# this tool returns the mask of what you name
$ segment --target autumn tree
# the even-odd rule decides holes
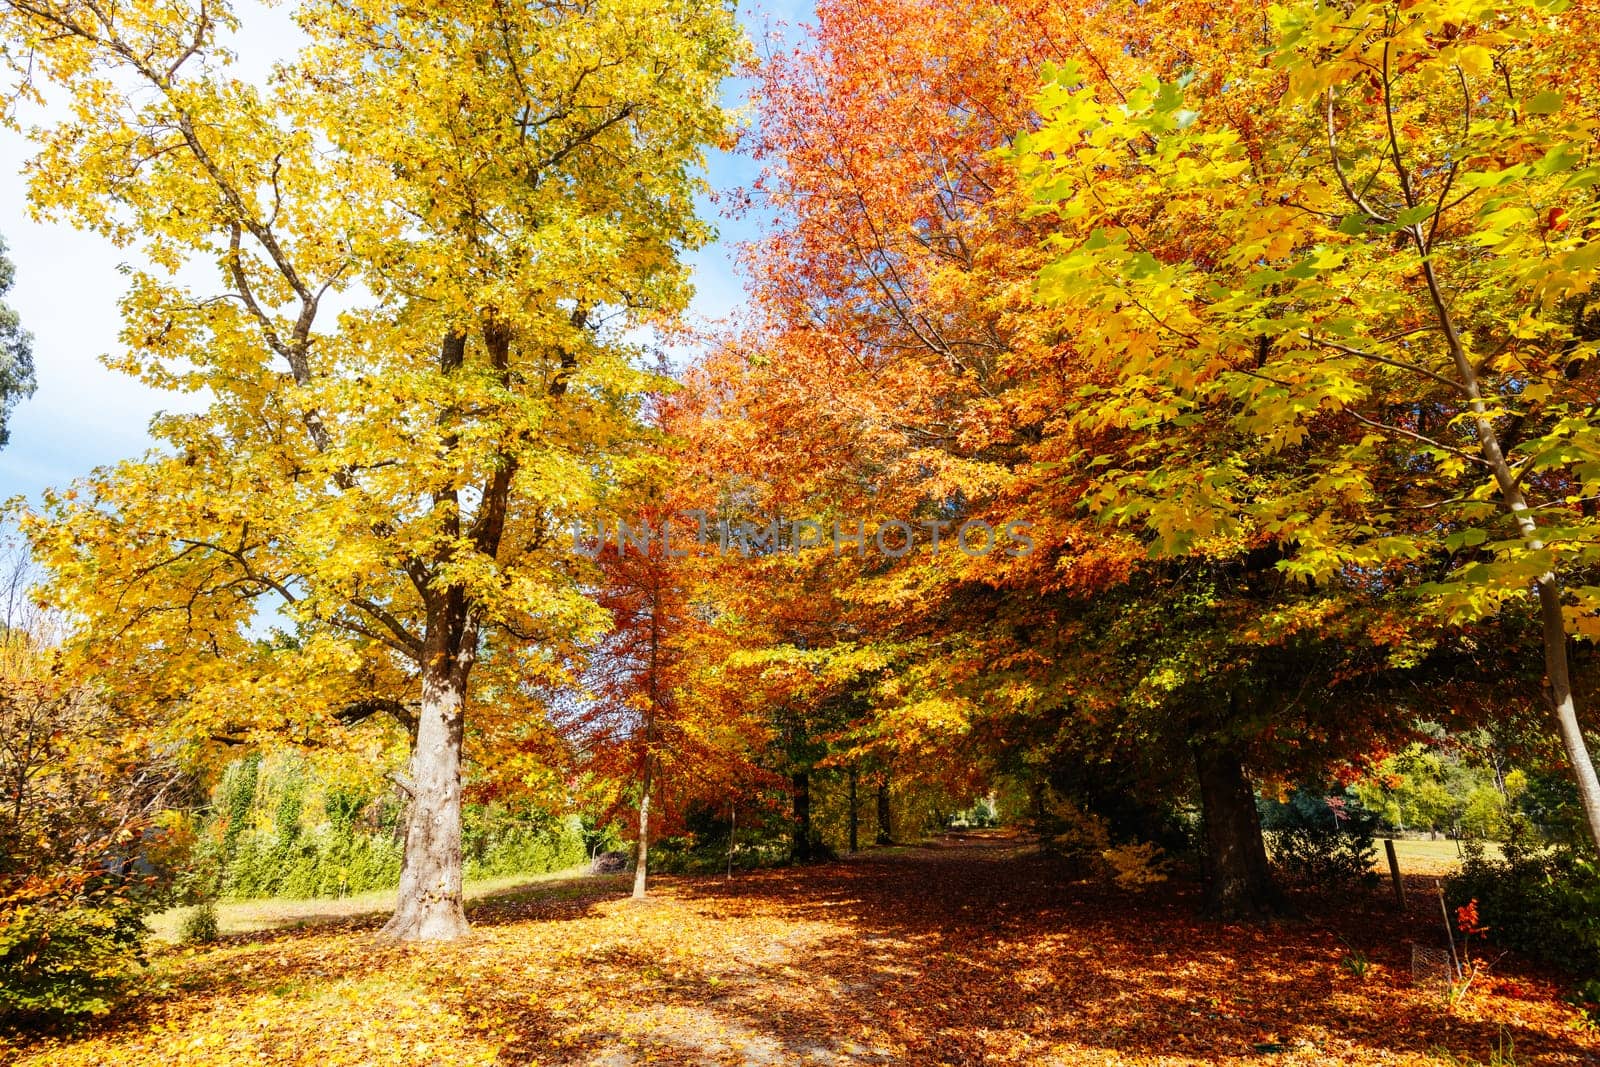
[[[182,798],[189,781],[178,759],[141,738],[127,712],[71,667],[60,646],[66,620],[34,603],[29,591],[39,576],[21,545],[10,537],[0,543],[0,1020],[13,1024],[106,1012],[122,984],[138,972],[144,937],[143,916],[158,906],[172,871],[162,861],[176,858],[158,822],[165,808]]]
[[[123,301],[125,351],[111,363],[157,387],[203,394],[203,411],[159,417],[152,428],[162,447],[51,496],[29,528],[102,669],[136,689],[156,729],[179,738],[326,737],[329,727],[388,715],[409,739],[407,849],[391,934],[423,940],[461,935],[460,809],[463,744],[513,736],[564,674],[559,650],[605,626],[566,544],[562,516],[607,494],[607,449],[633,434],[642,376],[622,335],[630,327],[681,308],[687,288],[678,253],[707,239],[692,210],[701,148],[724,134],[717,89],[736,51],[737,32],[727,7],[679,0],[605,0],[578,12],[540,6],[402,7],[378,0],[311,0],[296,12],[308,44],[261,89],[230,75],[224,37],[237,20],[222,4],[5,0],[0,12],[17,91],[37,97],[46,79],[64,90],[73,119],[40,131],[29,193],[38,211],[89,226],[144,258]],[[249,629],[275,610],[293,622],[294,639],[263,650]]]
[[[1081,156],[1085,180],[1050,187],[1056,172],[1023,189],[1001,150],[1038,125],[1041,110],[1014,77],[1065,64],[1062,87],[1141,114],[1160,83],[1199,70],[1206,91],[1227,93],[1227,123],[1270,145],[1286,136],[1267,106],[1283,92],[1282,77],[1249,74],[1273,27],[1220,4],[1168,2],[1076,12],[1015,2],[983,10],[843,0],[820,6],[817,39],[765,65],[757,150],[768,163],[758,188],[780,214],[776,233],[752,249],[756,322],[728,345],[744,366],[721,377],[743,391],[733,469],[759,467],[769,500],[798,512],[852,520],[863,512],[926,521],[1029,519],[1033,552],[982,557],[922,549],[900,560],[834,560],[827,569],[844,646],[875,649],[881,662],[873,696],[875,733],[885,744],[1013,760],[1015,738],[1078,735],[1104,742],[1098,751],[1075,750],[1116,773],[1153,764],[1192,772],[1142,782],[1172,798],[1199,787],[1215,857],[1239,859],[1210,878],[1217,911],[1269,911],[1275,896],[1254,811],[1253,780],[1335,755],[1322,739],[1336,734],[1345,757],[1405,726],[1376,701],[1361,704],[1360,726],[1332,727],[1341,710],[1330,686],[1343,670],[1375,681],[1428,660],[1439,628],[1386,598],[1403,580],[1352,570],[1309,591],[1283,568],[1300,550],[1260,515],[1288,498],[1298,455],[1281,455],[1282,416],[1232,425],[1225,410],[1185,409],[1141,392],[1148,324],[1139,303],[1111,296],[1088,312],[1074,299],[1033,300],[1034,279],[1059,254],[1041,242],[1062,220],[1029,212],[1029,197],[1043,187],[1067,215],[1101,209],[1096,174],[1142,163],[1146,150],[1128,138],[1101,152],[1104,130],[1050,142],[1047,163],[1064,171]],[[1166,228],[1142,249],[1156,265],[1193,252],[1224,260],[1229,243],[1281,235],[1277,218],[1244,231],[1215,228],[1202,206],[1166,213],[1150,204]],[[1133,509],[1118,487],[1125,474],[1162,466]],[[1188,634],[1170,616],[1174,604],[1193,607]],[[1132,618],[1129,626],[1097,609],[1107,599]],[[1325,698],[1297,705],[1307,687]]]
[[[672,510],[658,506],[632,510],[596,531],[600,581],[597,602],[610,616],[610,630],[590,653],[591,665],[584,671],[585,707],[566,730],[584,752],[584,770],[636,793],[637,827],[633,898],[646,897],[653,797],[662,790],[663,775],[686,772],[708,754],[694,743],[694,724],[684,721],[685,703],[696,699],[684,690],[692,683],[686,672],[687,628],[695,625],[685,561],[668,553],[683,551],[694,535]]]
[[[1054,635],[1075,631],[1076,598],[1101,596],[1131,576],[1140,546],[1119,532],[1096,529],[1083,513],[1088,484],[1066,431],[1083,380],[1068,355],[1059,319],[1030,300],[1041,235],[999,150],[1033,122],[1033,104],[1016,78],[1074,58],[1093,64],[1117,48],[1085,36],[1081,17],[1064,8],[1016,2],[985,9],[852,1],[821,5],[817,39],[764,68],[759,152],[769,162],[760,186],[781,213],[779,231],[752,251],[760,325],[730,347],[750,352],[745,396],[766,439],[732,461],[765,460],[771,497],[801,513],[852,521],[864,515],[948,526],[940,553],[921,529],[919,546],[903,559],[829,560],[828,577],[845,612],[846,645],[876,650],[880,669],[859,743],[907,767],[951,766],[941,755],[978,767],[1031,717],[1061,722],[1085,714],[1093,661]],[[973,557],[955,550],[950,534],[965,520],[986,519],[999,527],[1015,517],[1030,521],[1033,552]],[[805,450],[804,464],[771,449]]]
[[[583,649],[575,694],[557,726],[575,757],[575,774],[586,794],[609,812],[633,806],[636,812],[635,898],[646,896],[650,843],[664,836],[682,833],[693,814],[735,810],[739,799],[772,785],[772,775],[755,762],[770,737],[765,691],[734,663],[749,646],[744,553],[723,545],[729,529],[717,512],[727,486],[700,450],[718,435],[714,424],[731,411],[705,406],[706,390],[668,385],[645,402],[647,431],[637,443],[638,461],[618,480],[607,508],[580,521],[582,553],[593,558],[594,599],[609,617],[606,633]]]
[[[801,564],[772,571],[781,612],[813,599],[823,609],[775,639],[771,652],[833,678],[824,691],[852,689],[861,710],[847,727],[828,726],[842,744],[828,758],[869,766],[886,802],[883,774],[892,763],[913,778],[955,770],[969,730],[991,704],[956,683],[982,661],[951,651],[982,643],[966,635],[987,620],[959,614],[969,593],[1082,581],[1097,564],[1060,551],[1079,521],[1066,509],[1035,507],[1030,459],[1054,404],[1053,381],[1035,376],[1035,361],[1056,359],[1028,298],[1038,236],[1013,202],[1017,184],[995,151],[1025,125],[1031,105],[1016,79],[1080,49],[1071,11],[1022,1],[973,11],[960,5],[838,0],[819,5],[816,35],[762,66],[754,147],[765,168],[755,190],[777,214],[775,231],[749,250],[755,306],[743,332],[728,337],[712,366],[735,419],[723,427],[725,466],[755,485],[764,513],[806,517],[849,535],[862,523],[865,550],[825,545],[800,553]],[[1030,556],[998,549],[978,557],[957,550],[960,524],[981,519],[1002,530],[1013,518],[1033,521],[1040,551]],[[876,550],[875,533],[886,519],[911,525],[916,546],[898,560]],[[789,600],[799,571],[809,592]]]
[[[1157,67],[1125,92],[1109,93],[1079,67],[1059,71],[1039,103],[1047,124],[1024,148],[1036,194],[1051,207],[1057,260],[1040,277],[1045,300],[1073,315],[1076,348],[1103,379],[1085,393],[1084,460],[1101,469],[1094,507],[1103,517],[1144,531],[1161,553],[1191,554],[1240,537],[1276,546],[1275,569],[1316,589],[1354,582],[1379,595],[1416,597],[1443,622],[1472,623],[1532,595],[1538,607],[1550,701],[1599,846],[1600,795],[1574,708],[1567,635],[1592,630],[1592,354],[1588,305],[1595,278],[1594,121],[1573,103],[1593,94],[1593,64],[1568,50],[1589,17],[1565,4],[1436,3],[1284,6],[1265,27],[1267,63],[1235,63],[1222,80]],[[1135,454],[1096,453],[1093,434],[1135,426],[1154,446]]]

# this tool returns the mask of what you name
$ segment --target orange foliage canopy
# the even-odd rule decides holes
[[[1252,77],[1273,27],[1226,4],[1163,2],[1084,9],[1016,0],[985,6],[881,0],[824,0],[813,37],[758,70],[759,123],[749,136],[765,168],[755,188],[780,222],[747,252],[755,300],[750,318],[706,363],[690,387],[716,415],[700,452],[749,506],[834,520],[1030,522],[1031,553],[935,553],[920,530],[918,550],[898,559],[814,550],[782,565],[769,562],[739,595],[810,615],[803,658],[830,663],[837,688],[860,696],[867,710],[842,733],[850,745],[953,780],[977,762],[1092,754],[1103,777],[1137,768],[1187,791],[1192,742],[1236,750],[1257,774],[1288,777],[1382,748],[1417,712],[1392,690],[1397,669],[1459,654],[1432,623],[1386,601],[1383,581],[1306,586],[1278,566],[1292,549],[1273,529],[1236,522],[1173,548],[1139,520],[1115,514],[1106,471],[1152,471],[1225,457],[1248,478],[1240,499],[1279,492],[1271,445],[1230,430],[1223,419],[1120,396],[1124,366],[1085,354],[1084,308],[1039,300],[1039,277],[1056,257],[1048,242],[1059,226],[1018,174],[1017,139],[1038,131],[1037,86],[1068,66],[1105,100],[1130,99],[1144,82],[1196,72],[1193,89],[1219,95],[1216,120],[1255,146],[1281,137],[1283,78]],[[1154,257],[1222,256],[1231,237],[1187,216],[1158,231]],[[1432,714],[1481,714],[1483,704],[1434,688]],[[1207,490],[1199,475],[1166,492],[1174,514]],[[794,633],[771,635],[774,654],[797,658]],[[1504,665],[1479,655],[1471,683]]]

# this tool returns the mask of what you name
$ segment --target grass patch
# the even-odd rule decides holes
[[[337,921],[369,918],[387,914],[393,910],[396,890],[391,888],[355,894],[342,898],[282,899],[276,898],[219,902],[216,906],[218,933],[224,935],[309,927]],[[548,882],[569,882],[586,877],[586,865],[565,870],[539,874],[507,875],[464,883],[464,898],[468,903],[485,900],[517,901],[541,896],[570,899],[584,891],[579,887],[549,887]],[[182,923],[192,909],[186,906],[175,908],[147,917],[146,922],[156,939],[171,943],[179,942]]]
[[[1395,839],[1396,854],[1403,874],[1430,875],[1450,873],[1459,868],[1462,858],[1461,850],[1464,843],[1451,840]],[[1495,860],[1503,859],[1503,852],[1497,843],[1485,842],[1485,852],[1488,857]],[[1387,871],[1387,863],[1380,837],[1377,852],[1377,866],[1382,871]]]

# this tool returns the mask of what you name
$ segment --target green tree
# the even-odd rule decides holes
[[[0,299],[0,448],[9,442],[9,417],[16,403],[34,393],[35,379],[31,335],[22,327],[19,314],[2,299]],[[7,257],[5,241],[0,238],[0,298],[4,297],[13,287],[15,276],[14,263]]]

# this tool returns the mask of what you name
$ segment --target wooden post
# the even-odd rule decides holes
[[[1384,844],[1389,869],[1398,906],[1404,911],[1406,905],[1404,885],[1399,867],[1393,839],[1385,839]]]
[[[1444,887],[1441,883],[1438,888],[1441,911],[1448,940],[1454,979],[1458,981],[1466,977],[1461,958],[1457,953],[1454,943],[1454,932],[1451,924],[1449,912],[1446,900]]]
[[[855,854],[858,850],[858,814],[857,795],[858,773],[857,768],[853,763],[848,770],[848,794],[849,808],[848,831],[848,846],[850,854]]]

